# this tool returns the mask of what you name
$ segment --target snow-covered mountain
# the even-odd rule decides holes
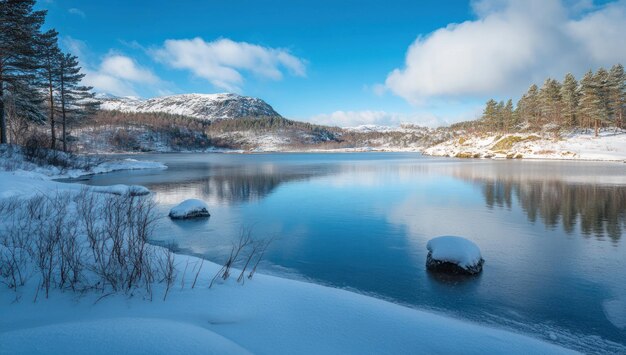
[[[280,116],[272,107],[261,99],[228,93],[220,94],[186,94],[167,96],[148,99],[142,99],[134,97],[117,97],[105,94],[97,96],[101,103],[101,109],[108,110],[116,110],[124,112],[159,112],[189,116],[205,120],[228,119],[244,117]]]
[[[413,124],[404,123],[397,126],[387,126],[371,124],[367,124],[358,126],[350,127],[343,127],[343,130],[350,132],[365,133],[395,133],[393,132],[402,133],[421,133],[426,134],[435,130],[433,129],[422,126],[413,125]]]

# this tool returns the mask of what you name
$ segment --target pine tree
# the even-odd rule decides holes
[[[497,109],[498,103],[493,99],[491,99],[487,101],[486,106],[483,112],[482,118],[487,125],[491,128],[493,128],[497,120],[498,111]]]
[[[11,91],[6,93],[4,102],[5,106],[5,114],[8,127],[9,138],[8,142],[15,144],[19,144],[24,142],[24,135],[28,128],[29,124],[34,122],[39,124],[45,122],[46,118],[41,107],[44,98],[38,93],[37,85],[19,82],[15,82]]]
[[[34,11],[35,0],[0,0],[0,143],[7,143],[7,131],[5,105],[5,95],[18,90],[18,86],[30,85],[38,66],[35,40],[45,17],[45,11]],[[38,97],[24,97],[17,94],[12,97],[32,102]]]
[[[624,67],[620,64],[618,64],[613,66],[609,72],[608,83],[608,91],[609,106],[613,115],[613,120],[616,126],[617,127],[621,128],[623,123],[624,106],[626,105],[626,75],[624,71]]]
[[[500,132],[503,128],[504,119],[503,115],[504,109],[504,103],[503,101],[499,101],[496,107],[496,119],[494,123],[494,128]]]
[[[540,108],[541,114],[544,119],[544,123],[553,123],[560,127],[561,123],[561,84],[553,79],[549,78],[545,80],[539,94],[540,100]]]
[[[50,126],[51,140],[51,149],[56,149],[55,111],[56,112],[55,104],[59,83],[58,75],[61,56],[60,50],[58,46],[58,33],[53,29],[39,35],[38,41],[38,50],[40,57],[41,64],[40,73],[40,86],[46,92],[48,111],[48,118]]]
[[[85,74],[81,73],[81,69],[79,65],[77,57],[70,54],[61,54],[58,59],[59,63],[58,75],[59,87],[59,109],[62,121],[62,133],[63,151],[67,151],[68,131],[68,125],[71,123],[94,114],[99,109],[99,103],[95,98],[94,94],[91,87],[81,85],[81,81]]]
[[[609,97],[609,75],[605,68],[599,68],[593,78],[597,99],[597,114],[594,123],[596,135],[597,137],[600,124],[604,124],[609,123],[612,115]]]
[[[561,89],[562,107],[565,124],[569,127],[574,127],[579,124],[577,115],[578,115],[579,96],[578,83],[574,76],[569,72],[565,77]]]
[[[516,116],[514,112],[513,104],[511,99],[509,99],[504,107],[503,114],[504,128],[505,126],[507,131],[513,129],[517,124],[516,120]]]
[[[597,119],[601,114],[599,109],[601,105],[600,99],[598,95],[599,91],[597,87],[593,72],[590,69],[583,77],[580,82],[580,112],[585,121],[584,124],[587,128],[591,127],[592,123],[596,123],[596,135],[597,133]]]
[[[518,103],[518,112],[519,118],[526,121],[530,123],[537,123],[540,116],[540,111],[539,90],[536,84],[531,85],[526,94],[524,94]]]

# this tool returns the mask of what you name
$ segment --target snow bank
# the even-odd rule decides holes
[[[87,353],[118,349],[127,343],[131,350],[120,353],[146,353],[163,348],[158,353],[185,353],[179,350],[191,349],[188,353],[203,353],[230,345],[223,342],[226,338],[252,353],[267,354],[408,354],[570,354],[574,352],[540,340],[423,311],[408,308],[385,301],[333,288],[259,274],[242,286],[233,280],[208,289],[206,285],[221,266],[205,261],[196,288],[189,288],[194,276],[188,271],[184,289],[177,287],[171,290],[166,301],[159,299],[164,291],[163,284],[154,285],[155,300],[151,302],[138,297],[114,295],[98,300],[103,295],[87,293],[77,300],[73,293],[54,292],[48,300],[30,301],[34,288],[28,290],[29,297],[13,304],[14,294],[6,288],[0,289],[0,308],[4,311],[0,321],[0,353],[37,353],[41,346],[50,346],[50,353]],[[200,261],[195,257],[177,256],[175,263],[193,268]],[[207,350],[196,351],[195,343],[207,346]],[[75,347],[76,351],[58,351]]]
[[[482,265],[484,261],[481,255],[480,250],[476,244],[469,240],[461,237],[451,236],[442,236],[429,240],[426,247],[429,251],[427,259],[427,268],[434,270],[445,268],[444,263],[450,263],[456,265],[471,274],[477,273],[482,270]]]
[[[150,192],[150,190],[143,186],[137,185],[131,185],[115,184],[117,185],[103,186],[95,186],[91,187],[91,191],[102,193],[108,193],[118,195],[124,195],[128,194],[132,196],[139,196],[148,195]]]
[[[9,171],[13,171],[34,173],[51,178],[77,178],[83,176],[123,170],[150,169],[165,169],[168,167],[160,162],[140,161],[134,159],[112,160],[105,161],[101,158],[96,156],[80,155],[74,155],[62,152],[42,149],[38,156],[31,159],[32,161],[27,160],[22,148],[18,146],[0,145],[0,170]],[[50,165],[50,163],[61,164],[66,167]]]
[[[150,193],[148,189],[142,186],[136,185],[131,185],[93,186],[62,183],[50,180],[47,176],[31,172],[15,171],[17,172],[4,172],[0,171],[0,198],[7,198],[15,196],[28,197],[38,194],[46,194],[60,192],[79,192],[83,189],[89,189],[94,192],[121,195],[130,194],[134,196],[146,195]]]
[[[208,205],[204,201],[197,199],[189,199],[182,202],[176,206],[171,209],[169,213],[169,217],[176,219],[183,219],[201,217],[209,217]]]
[[[422,152],[427,155],[466,158],[497,158],[578,160],[613,161],[626,161],[626,130],[616,131],[612,129],[602,131],[599,137],[595,137],[594,133],[574,132],[556,138],[553,134],[522,134],[518,133],[502,135],[470,135],[458,137],[428,148]]]
[[[49,325],[10,331],[0,334],[0,354],[136,354],[250,354],[246,350],[231,341],[204,328],[186,323],[159,319],[123,318],[116,318],[91,321],[80,321]]]
[[[146,161],[141,161],[133,159],[127,158],[129,159],[109,161],[102,163],[91,169],[90,174],[96,174],[105,173],[114,171],[125,170],[153,169],[165,169],[168,167],[162,163],[158,162]]]

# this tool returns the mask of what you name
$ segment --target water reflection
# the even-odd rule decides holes
[[[510,210],[515,203],[520,206],[529,222],[541,221],[548,229],[556,229],[560,224],[567,235],[577,233],[577,227],[583,236],[594,236],[599,239],[609,238],[616,244],[620,239],[626,226],[626,175],[620,165],[604,165],[592,163],[585,163],[533,162],[518,163],[500,162],[461,164],[444,171],[452,176],[479,185],[486,205],[490,209],[498,208]]]
[[[156,193],[157,202],[164,204],[173,204],[188,198],[199,198],[211,203],[236,203],[260,200],[273,192],[277,187],[283,183],[308,179],[315,175],[309,172],[273,170],[268,171],[261,169],[247,172],[231,171],[212,171],[214,175],[182,182],[159,183],[147,186]]]
[[[514,198],[519,202],[529,221],[534,222],[539,218],[547,227],[556,228],[560,221],[567,234],[573,234],[579,221],[582,233],[586,236],[594,235],[598,238],[608,237],[616,243],[621,237],[623,228],[626,224],[626,188],[619,186],[607,186],[572,184],[565,183],[561,181],[529,181],[521,182],[501,180],[491,181],[481,181],[482,188],[486,203],[488,207],[505,207],[510,208]]]
[[[623,311],[626,282],[615,271],[625,269],[626,244],[618,242],[626,226],[626,178],[623,164],[614,164],[435,159],[425,158],[415,154],[350,154],[190,155],[177,154],[142,157],[165,162],[167,170],[122,172],[95,176],[85,184],[140,184],[152,189],[163,217],[172,205],[188,198],[200,198],[210,203],[211,220],[175,222],[162,218],[154,242],[164,245],[174,244],[180,252],[202,256],[212,261],[223,262],[243,226],[253,226],[256,236],[281,236],[268,251],[263,270],[300,277],[333,286],[349,288],[404,304],[451,312],[465,318],[505,325],[544,337],[548,328],[583,352],[605,352],[625,353]],[[425,272],[426,243],[432,236],[454,234],[468,237],[479,245],[486,261],[484,273],[475,278],[449,279]]]

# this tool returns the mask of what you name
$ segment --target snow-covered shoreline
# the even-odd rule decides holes
[[[626,162],[626,131],[605,130],[596,138],[593,133],[576,132],[556,137],[552,134],[520,133],[504,134],[486,134],[482,135],[474,134],[463,135],[423,150],[423,154],[434,156],[464,158],[520,159],[559,160]]]
[[[44,157],[42,158],[38,157],[39,163],[28,161],[22,149],[16,146],[0,145],[0,160],[1,158],[0,171],[10,171],[33,176],[38,175],[43,179],[48,178],[53,179],[74,178],[123,170],[161,169],[165,169],[168,167],[160,162],[144,161],[129,158],[119,159],[100,159],[96,156],[78,155],[74,156],[61,152],[55,152],[56,156]],[[56,161],[64,161],[73,166],[61,168],[52,164],[48,164],[45,160]]]
[[[345,148],[305,148],[293,149],[276,145],[264,145],[251,149],[236,149],[214,148],[201,150],[150,152],[144,153],[191,153],[250,154],[283,153],[373,153],[377,152],[402,153],[420,153],[427,156],[461,158],[557,160],[620,162],[626,162],[626,130],[616,132],[612,130],[602,131],[599,137],[594,137],[593,133],[572,133],[555,138],[554,134],[519,133],[499,135],[495,134],[470,134],[462,135],[430,147],[419,147],[369,146]],[[103,153],[102,155],[114,157],[118,155],[145,154],[135,152]],[[501,147],[496,146],[499,142]]]
[[[573,352],[542,340],[409,308],[371,297],[320,285],[259,274],[243,286],[232,279],[208,289],[208,283],[221,266],[190,256],[174,255],[180,277],[164,302],[160,296],[166,292],[164,284],[155,283],[153,301],[145,300],[140,293],[134,296],[87,291],[81,294],[53,290],[47,299],[41,296],[33,303],[39,284],[35,276],[20,288],[20,302],[15,302],[16,293],[4,285],[0,285],[0,354],[53,353],[99,353],[147,351],[166,354],[174,352],[231,354],[236,353],[454,353],[559,354]],[[48,175],[22,171],[0,172],[0,199],[19,196],[25,197],[37,193],[52,195],[64,191],[75,194],[86,187],[80,184],[51,181],[57,177],[49,171]],[[192,289],[192,271],[183,272],[184,268],[195,269],[200,263],[204,265],[199,274],[197,286]]]

